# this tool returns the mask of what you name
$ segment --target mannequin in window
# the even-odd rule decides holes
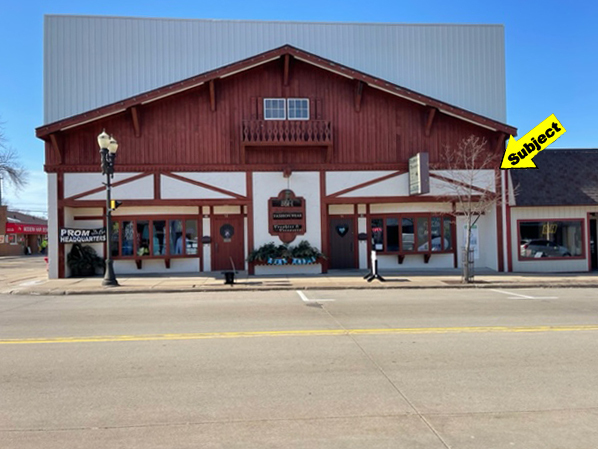
[[[183,246],[183,242],[182,233],[177,233],[177,237],[175,247],[175,254],[182,254],[183,252],[182,250]]]

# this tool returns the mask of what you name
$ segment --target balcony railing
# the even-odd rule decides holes
[[[293,121],[291,120],[254,120],[250,121],[243,121],[242,128],[242,163],[245,163],[245,148],[255,146],[259,147],[264,146],[321,146],[327,148],[327,161],[330,161],[333,141],[332,136],[332,129],[330,121],[316,120]]]
[[[319,120],[292,121],[288,120],[256,120],[254,121],[244,121],[242,132],[242,143],[246,145],[317,145],[326,146],[332,144],[332,131],[330,122]]]

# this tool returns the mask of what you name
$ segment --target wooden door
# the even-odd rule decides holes
[[[233,262],[235,270],[244,270],[245,263],[244,238],[244,223],[243,216],[236,215],[230,216],[213,216],[212,221],[212,270],[216,271],[233,269]]]
[[[329,236],[330,250],[329,261],[331,269],[347,269],[356,268],[355,251],[355,221],[354,217],[338,218],[329,218]]]
[[[590,247],[591,267],[593,271],[598,270],[598,247],[597,220],[595,219],[590,219]]]

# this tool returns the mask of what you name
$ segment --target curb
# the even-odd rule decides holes
[[[486,283],[482,284],[430,285],[406,285],[398,286],[394,285],[374,287],[366,285],[362,286],[275,286],[258,288],[237,286],[225,287],[188,287],[167,289],[163,288],[152,289],[144,288],[129,288],[125,287],[119,288],[112,287],[99,289],[79,290],[58,289],[37,291],[33,290],[15,290],[4,292],[4,294],[40,296],[89,295],[107,294],[111,295],[120,294],[160,293],[162,294],[185,293],[245,292],[276,291],[284,291],[301,290],[305,291],[358,290],[407,290],[426,289],[430,290],[449,289],[513,289],[536,288],[546,289],[561,288],[598,288],[598,283],[553,283],[549,284],[527,283]]]

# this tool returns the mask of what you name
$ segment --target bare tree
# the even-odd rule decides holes
[[[482,215],[498,205],[501,199],[500,194],[496,190],[496,184],[495,173],[500,164],[501,155],[494,154],[487,146],[487,140],[473,135],[462,140],[456,148],[446,147],[441,157],[442,161],[437,168],[442,172],[441,176],[445,181],[443,196],[449,201],[454,202],[457,214],[464,216],[467,228],[464,257],[462,269],[462,282],[471,283],[473,279],[473,273],[471,269],[473,265],[473,258],[471,244],[472,229]]]
[[[16,190],[21,190],[27,183],[27,172],[24,167],[20,164],[17,151],[8,145],[8,140],[5,135],[3,127],[3,122],[0,122],[0,205],[3,205],[2,190],[2,180],[5,179],[9,181]]]

